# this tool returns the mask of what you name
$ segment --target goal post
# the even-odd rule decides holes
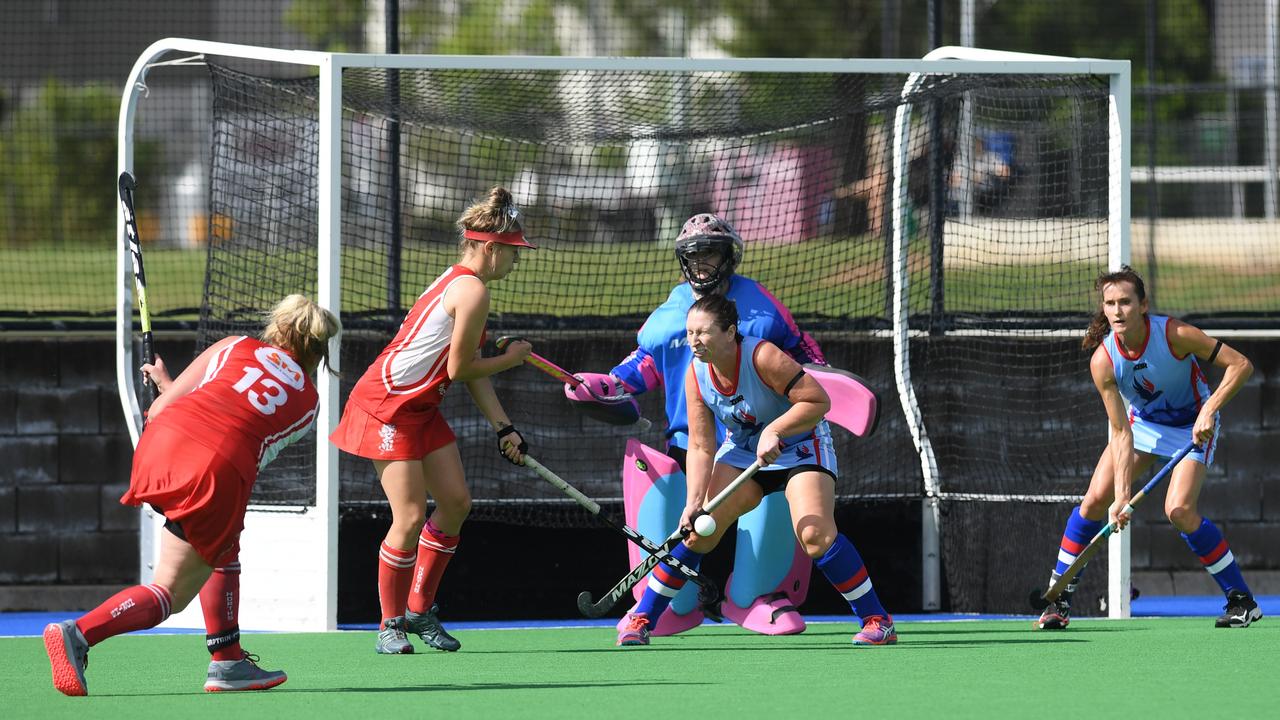
[[[316,631],[337,629],[337,515],[336,449],[326,442],[315,444],[316,489],[313,504],[290,508],[251,505],[246,515],[241,558],[243,596],[251,600],[240,608],[240,626],[246,630]],[[253,47],[184,39],[164,39],[147,48],[132,68],[122,99],[118,134],[118,171],[133,171],[134,125],[138,102],[147,93],[146,77],[155,66],[196,61],[205,54],[314,67],[323,79],[339,77],[329,54]],[[318,181],[327,191],[318,196],[320,233],[314,238],[323,261],[317,278],[315,300],[322,306],[337,311],[339,293],[337,232],[340,183],[333,160],[340,146],[340,95],[328,92],[336,82],[322,84],[320,141],[329,151],[321,154]],[[132,336],[132,284],[117,282],[117,377],[120,396],[132,442],[136,446],[144,423],[135,386],[137,375]],[[139,581],[145,583],[152,581],[164,517],[144,505],[139,522]],[[317,373],[317,391],[322,398],[315,422],[317,435],[326,438],[338,420],[337,385],[331,373]],[[198,599],[163,623],[171,627],[204,627]],[[118,277],[131,278],[127,249],[122,242],[118,250]],[[330,363],[335,372],[341,369],[337,338],[331,340]],[[194,54],[176,61],[161,61],[169,53]],[[123,218],[118,211],[117,237],[123,237]]]
[[[694,212],[715,211],[732,221],[748,242],[741,273],[762,281],[821,342],[832,364],[860,371],[883,393],[888,415],[871,441],[837,438],[837,453],[854,459],[837,488],[839,501],[922,501],[924,508],[923,608],[941,608],[946,535],[964,536],[965,526],[945,527],[942,503],[989,495],[1059,499],[1065,484],[1038,485],[1053,463],[1025,467],[996,464],[997,481],[966,485],[973,459],[954,452],[968,422],[988,422],[936,390],[966,380],[941,360],[957,352],[989,353],[989,338],[1021,332],[1043,342],[1081,315],[1078,278],[1127,259],[1128,63],[962,50],[918,60],[497,57],[319,53],[170,38],[151,45],[136,63],[125,88],[120,117],[119,169],[132,169],[135,120],[148,75],[176,63],[206,63],[213,79],[213,163],[208,216],[228,222],[227,238],[211,237],[200,342],[256,329],[256,314],[286,291],[308,292],[344,321],[330,356],[357,375],[399,324],[387,289],[403,285],[409,302],[454,253],[453,217],[494,183],[508,186],[524,208],[542,249],[522,258],[521,271],[494,288],[490,331],[583,339],[556,360],[574,370],[606,370],[634,345],[634,330],[680,278],[669,250],[673,228]],[[320,408],[314,440],[289,449],[258,481],[242,547],[245,629],[333,629],[337,615],[337,522],[340,509],[383,507],[367,463],[340,457],[327,440],[350,382],[319,374]],[[616,501],[625,432],[576,420],[550,404],[545,381],[507,372],[494,381],[516,422],[548,449],[540,456],[593,498]],[[512,480],[510,467],[491,457],[482,421],[456,392],[445,398],[475,499],[473,514],[522,522],[581,523],[551,490]],[[928,159],[927,126],[911,119],[910,108],[930,103],[947,113],[947,134],[929,147],[953,146],[948,163],[978,166],[969,148],[977,131],[1018,163],[1018,179],[995,192],[956,170],[963,209],[952,211],[949,197],[912,195],[912,165]],[[117,386],[135,445],[141,428],[132,340],[132,292],[126,254],[120,252],[117,295]],[[1055,284],[1023,313],[1017,298],[982,299],[972,288],[1023,289],[1006,276],[1024,273],[1027,254],[1040,252],[1062,266],[1034,270]],[[156,556],[159,519],[144,508],[140,546],[141,575],[147,581]],[[388,283],[387,226],[406,223],[405,259]],[[931,265],[948,300],[935,302],[934,326],[920,314]],[[1026,374],[1063,385],[1069,362],[1044,368],[1028,349]],[[930,256],[928,234],[911,227],[930,212],[946,237]],[[264,68],[294,68],[287,79],[242,72],[246,60]],[[390,187],[405,201],[392,218],[382,198]],[[200,626],[199,609],[189,609],[170,623]],[[954,119],[970,97],[984,101],[967,119]],[[393,121],[405,139],[389,146],[383,128]],[[662,444],[656,427],[643,441]]]
[[[895,378],[906,421],[919,456],[924,488],[922,503],[922,606],[928,611],[942,608],[942,522],[940,501],[950,495],[940,480],[938,463],[911,377],[911,311],[908,300],[912,282],[908,267],[911,213],[907,189],[911,179],[912,119],[916,93],[929,75],[913,72],[902,88],[902,103],[896,110],[894,127],[893,184],[893,325]],[[1108,269],[1116,270],[1129,262],[1130,198],[1130,73],[1128,61],[1107,61],[950,46],[935,49],[923,57],[926,61],[953,60],[1007,63],[1005,73],[1042,72],[1041,64],[1053,63],[1053,71],[1064,75],[1097,74],[1106,77],[1108,86],[1105,129],[1107,166],[1106,260]],[[1113,536],[1108,557],[1107,609],[1109,617],[1130,617],[1130,534],[1121,533]],[[972,179],[966,171],[973,147],[957,145],[954,173],[959,194],[956,211],[960,222],[972,220]],[[952,496],[963,501],[1019,501],[1015,498],[1001,493],[957,493]],[[974,108],[968,96],[959,111],[962,138],[972,130]],[[1034,323],[1017,328],[1020,333],[1035,332]],[[931,267],[932,280],[942,273],[942,267]],[[946,240],[939,238],[939,256]]]

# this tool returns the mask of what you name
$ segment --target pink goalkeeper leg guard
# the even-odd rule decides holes
[[[806,593],[801,593],[801,589],[807,590],[814,562],[803,551],[797,542],[792,566],[787,575],[774,591],[757,596],[746,609],[734,603],[734,580],[738,573],[731,575],[725,589],[725,598],[720,607],[725,618],[744,628],[764,635],[786,635],[803,633],[807,626],[797,608]]]
[[[656,543],[660,543],[670,535],[677,524],[685,503],[685,478],[676,460],[632,438],[627,442],[622,475],[626,523]],[[673,635],[699,626],[705,618],[697,603],[698,586],[690,582],[679,593],[668,608],[650,627],[650,636]],[[647,554],[634,543],[627,542],[630,567],[635,568]],[[633,592],[637,602],[645,591],[645,583],[638,583]]]
[[[739,518],[736,539],[734,571],[727,584],[721,610],[725,617],[745,628],[766,635],[796,634],[805,631],[805,623],[797,609],[806,599],[813,563],[794,538],[789,506],[781,492],[764,497],[759,507]]]

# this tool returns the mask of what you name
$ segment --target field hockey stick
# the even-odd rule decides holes
[[[578,609],[587,618],[598,618],[607,613],[667,555],[680,542],[689,535],[689,530],[681,526],[659,548],[660,554],[651,554],[644,559],[598,601],[593,600],[590,593],[586,591],[581,592],[577,599]],[[704,512],[710,513],[760,469],[760,462],[756,461],[739,475],[725,488],[704,506]]]
[[[154,364],[155,360],[149,309],[146,290],[146,281],[134,202],[135,178],[127,170],[118,177],[118,193],[124,219],[128,243],[131,256],[142,332],[142,350],[144,362],[148,364]],[[157,388],[152,380],[144,375],[143,380],[144,395],[148,406],[154,401]]]
[[[530,456],[526,455],[524,464],[545,480],[566,494],[593,515],[599,518],[650,554],[657,554],[659,558],[697,584],[706,592],[718,599],[720,590],[713,581],[700,575],[697,570],[681,562],[668,552],[663,552],[662,548],[634,529],[620,522],[604,511],[597,503]]]
[[[584,386],[583,380],[573,375],[553,362],[533,352],[524,361],[552,378],[569,385],[575,389]],[[623,393],[615,395],[602,395],[596,392],[588,383],[585,387],[592,398],[603,404],[601,412],[605,412],[608,406],[619,402],[632,400],[633,396],[629,393]],[[517,336],[505,336],[498,338],[495,342],[496,347],[501,350],[514,341],[524,339]],[[639,432],[645,432],[651,428],[653,422],[640,415],[636,421],[639,426]],[[601,421],[613,424],[620,424],[615,420],[598,414],[592,416]]]
[[[1106,539],[1116,531],[1116,524],[1113,520],[1101,529],[1058,579],[1044,592],[1032,591],[1029,599],[1033,609],[1042,610],[1060,597],[1066,588],[1104,544]],[[1172,458],[1122,509],[1122,513],[1132,515],[1134,509],[1157,484],[1176,467],[1183,458],[1197,446],[1193,442],[1180,449]]]

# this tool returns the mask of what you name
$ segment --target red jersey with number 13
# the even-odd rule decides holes
[[[348,400],[384,423],[427,421],[433,416],[450,384],[447,366],[455,321],[444,308],[444,295],[454,283],[477,277],[473,271],[463,266],[454,265],[439,277],[423,292],[409,312],[395,337],[382,351],[353,388]],[[484,343],[483,333],[480,344]]]
[[[239,337],[216,353],[211,359],[197,388],[168,407],[147,426],[163,426],[180,432],[196,443],[206,446],[231,461],[246,480],[253,481],[259,469],[276,457],[281,450],[304,435],[314,420],[318,401],[318,392],[299,364],[284,350],[249,337]]]

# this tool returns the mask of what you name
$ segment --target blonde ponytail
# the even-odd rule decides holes
[[[468,230],[477,232],[492,233],[522,232],[524,229],[520,220],[520,212],[511,193],[503,187],[497,186],[491,188],[486,198],[468,207],[456,223],[460,234]],[[465,255],[471,248],[484,244],[461,237],[459,244],[459,253]]]
[[[341,330],[337,316],[300,294],[291,294],[279,302],[267,315],[265,326],[261,336],[262,341],[286,350],[310,372],[322,362],[329,368],[329,340]]]

